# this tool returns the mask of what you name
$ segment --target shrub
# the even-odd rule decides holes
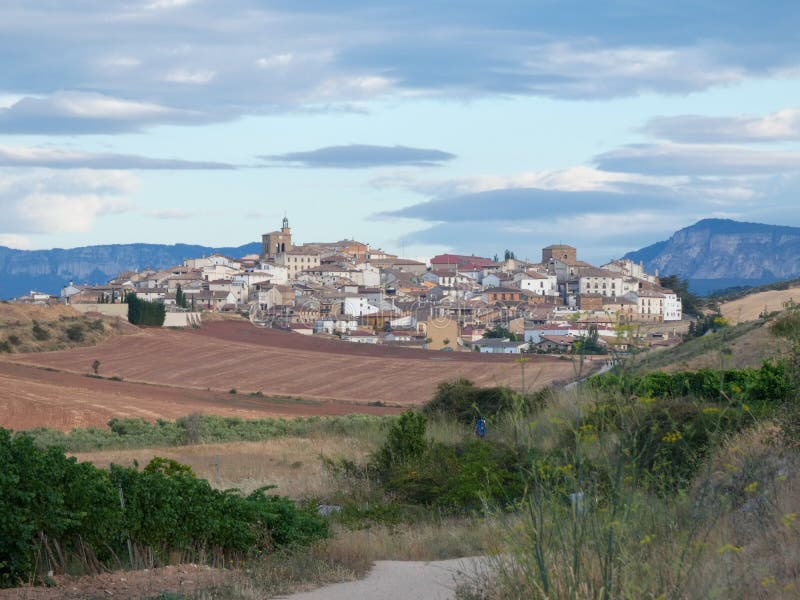
[[[0,353],[8,353],[12,352],[12,347],[8,340],[3,340],[0,344]]]
[[[419,458],[427,448],[427,442],[425,437],[427,418],[419,412],[407,411],[393,424],[389,430],[386,440],[374,457],[374,461],[379,471],[385,473],[395,466]]]
[[[528,394],[524,396],[506,387],[489,387],[483,388],[477,387],[469,380],[463,378],[450,382],[443,382],[438,385],[433,397],[425,406],[423,411],[426,415],[441,414],[454,418],[463,423],[473,423],[480,417],[489,418],[511,410],[519,410],[525,414],[532,412],[536,408],[541,407],[546,401],[549,391],[545,390],[534,394]]]
[[[36,321],[33,321],[32,330],[33,337],[37,341],[47,341],[50,337],[50,333]]]
[[[83,326],[79,323],[75,323],[66,328],[65,332],[68,339],[73,342],[82,342],[85,337]]]
[[[8,336],[7,340],[11,345],[15,346],[19,346],[22,342],[18,335],[13,334]]]
[[[57,447],[38,449],[30,436],[22,435],[12,436],[9,431],[0,428],[0,585],[12,585],[38,572],[49,570],[64,572],[67,564],[76,560],[91,568],[106,568],[118,563],[118,556],[128,556],[125,543],[128,538],[140,557],[149,556],[147,567],[163,564],[173,550],[197,560],[208,559],[225,562],[272,551],[277,548],[305,544],[328,535],[328,525],[309,507],[299,507],[290,500],[265,494],[265,488],[243,497],[234,491],[216,491],[205,480],[197,479],[187,467],[166,459],[156,458],[142,471],[112,465],[109,472],[68,457]]]

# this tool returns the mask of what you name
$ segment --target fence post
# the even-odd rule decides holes
[[[127,546],[129,555],[130,565],[131,569],[135,569],[133,552],[131,540],[126,525],[125,531],[127,542]],[[118,486],[118,491],[121,509],[123,513],[123,517],[125,518],[125,501],[123,493],[122,486]]]

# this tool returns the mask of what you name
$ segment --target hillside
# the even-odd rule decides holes
[[[71,281],[82,283],[104,283],[123,271],[138,270],[146,268],[162,268],[181,263],[186,258],[205,256],[216,252],[234,257],[261,252],[261,244],[255,242],[236,247],[224,247],[216,248],[199,245],[129,244],[88,246],[69,249],[29,250],[18,250],[0,246],[0,300],[19,296],[33,290],[44,292],[56,295],[64,285]]]
[[[627,254],[624,258],[643,263],[649,272],[657,271],[663,275],[676,274],[688,280],[691,290],[702,294],[725,288],[737,286],[755,286],[783,279],[789,279],[800,275],[800,228],[743,222],[721,219],[704,219],[673,234],[669,239]]]
[[[720,304],[720,312],[731,324],[735,324],[759,319],[761,315],[783,310],[785,304],[789,302],[800,302],[800,287],[794,287],[784,290],[770,290],[746,295]]]
[[[788,350],[788,344],[770,333],[768,327],[771,320],[757,318],[706,335],[663,350],[653,351],[642,356],[634,367],[637,372],[645,373],[653,370],[676,371],[704,369],[757,368],[765,361],[773,359],[785,354]]]

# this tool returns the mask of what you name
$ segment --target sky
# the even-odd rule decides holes
[[[800,227],[800,4],[786,1],[716,0],[647,0],[397,1],[115,0],[4,0],[0,5],[0,245],[28,249],[139,242],[236,246],[257,240],[288,216],[297,243],[355,238],[413,259],[448,251],[492,256],[510,248],[520,257],[538,257],[543,246],[561,242],[576,246],[582,259],[599,263],[668,237],[674,231],[709,216]]]

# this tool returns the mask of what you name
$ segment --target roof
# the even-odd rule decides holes
[[[563,346],[571,346],[576,340],[569,336],[561,336],[541,335],[538,343],[547,342]]]
[[[497,263],[487,258],[472,256],[449,254],[441,254],[430,259],[431,265],[438,264],[438,265],[447,264],[458,265],[467,264],[474,266],[496,266]]]

